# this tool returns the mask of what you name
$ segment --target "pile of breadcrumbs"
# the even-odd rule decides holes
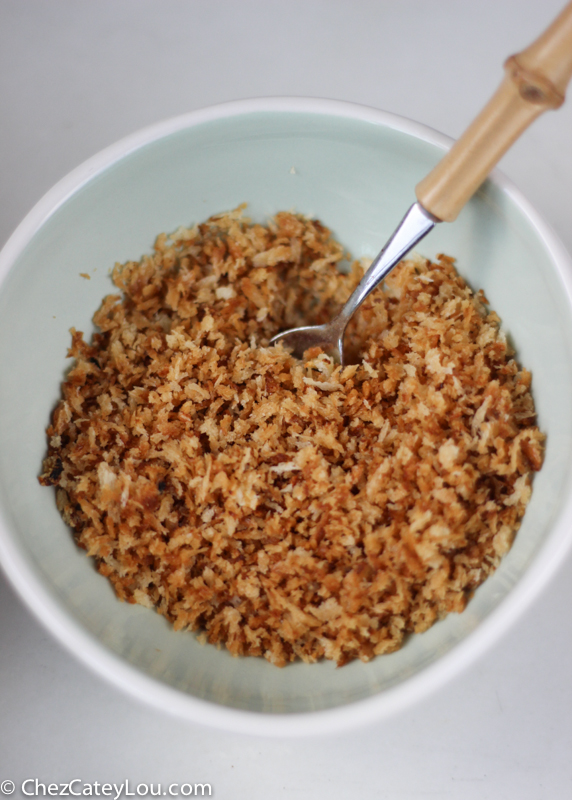
[[[316,348],[301,363],[267,341],[282,328],[330,320],[363,274],[359,264],[346,276],[335,267],[345,254],[320,222],[281,212],[266,227],[250,223],[240,209],[157,238],[153,254],[114,268],[113,281],[123,294],[107,297],[93,319],[99,330],[88,345],[75,330],[69,355],[76,359],[48,429],[49,449],[40,481],[56,487],[60,512],[121,599],[155,608],[179,629],[198,630],[210,643],[224,643],[232,654],[262,656],[280,666],[299,657],[308,663],[326,656],[340,664],[396,650],[407,633],[423,631],[449,611],[462,611],[473,590],[494,570],[513,540],[531,493],[531,473],[542,465],[544,437],[536,427],[529,372],[519,369],[482,292],[474,295],[444,255],[435,264],[416,256],[402,263],[365,304],[347,336],[358,363],[342,368]]]

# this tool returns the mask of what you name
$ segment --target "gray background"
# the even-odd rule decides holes
[[[563,6],[562,0],[353,0],[0,0],[0,243],[4,242],[27,211],[54,182],[93,153],[144,125],[206,105],[246,97],[270,95],[306,95],[360,102],[410,117],[456,137],[496,88],[505,56],[526,46]],[[171,718],[127,698],[84,668],[40,627],[0,574],[0,780],[84,781],[147,783],[210,782],[217,798],[427,798],[557,800],[572,797],[572,561],[569,557],[548,589],[505,638],[460,677],[413,708],[389,720],[342,735],[297,741],[226,734]],[[572,251],[572,105],[571,101],[556,113],[543,115],[500,164]]]

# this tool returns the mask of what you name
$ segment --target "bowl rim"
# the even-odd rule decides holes
[[[482,655],[525,611],[546,585],[563,561],[572,544],[572,478],[568,497],[552,529],[529,567],[501,603],[479,626],[441,658],[406,680],[375,695],[333,708],[306,712],[282,713],[251,711],[228,707],[187,694],[148,675],[110,650],[69,615],[64,605],[37,575],[0,510],[0,563],[7,578],[30,611],[76,658],[116,687],[156,708],[188,721],[239,733],[288,737],[340,732],[389,717],[439,688]],[[155,123],[123,138],[89,158],[56,183],[32,208],[0,251],[0,289],[13,265],[35,234],[72,195],[102,172],[132,152],[179,131],[222,119],[263,112],[294,113],[340,117],[381,126],[405,133],[445,150],[451,146],[453,139],[425,125],[395,114],[352,102],[306,97],[263,97],[228,102],[206,107]],[[565,291],[568,305],[572,308],[572,259],[555,233],[509,179],[495,169],[488,179],[516,205],[540,238],[552,261]]]

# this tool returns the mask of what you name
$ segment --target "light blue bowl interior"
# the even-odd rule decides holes
[[[454,648],[495,611],[526,572],[560,514],[570,479],[572,380],[570,345],[572,341],[571,311],[562,281],[539,234],[509,195],[488,182],[453,224],[441,224],[418,248],[430,258],[440,251],[457,257],[459,270],[474,288],[483,289],[517,347],[519,361],[533,372],[533,389],[541,427],[548,435],[545,466],[535,479],[533,497],[515,544],[496,574],[479,589],[462,616],[453,614],[424,634],[412,637],[398,653],[338,669],[328,661],[315,665],[296,664],[280,670],[261,659],[236,659],[210,646],[201,646],[192,634],[173,633],[163,619],[148,609],[118,602],[107,581],[96,573],[90,560],[75,545],[55,506],[54,491],[39,486],[37,478],[46,449],[45,428],[59,394],[71,326],[90,334],[91,318],[104,295],[114,291],[108,274],[115,262],[138,258],[150,249],[157,233],[202,220],[246,201],[250,215],[261,221],[282,208],[318,216],[356,257],[375,254],[414,199],[413,188],[442,155],[438,147],[394,128],[348,118],[302,113],[258,112],[210,122],[174,133],[140,148],[98,174],[75,192],[44,224],[15,263],[0,294],[0,509],[9,533],[32,568],[40,585],[93,637],[142,672],[185,693],[231,707],[263,712],[292,712],[335,707],[379,693],[413,676]]]

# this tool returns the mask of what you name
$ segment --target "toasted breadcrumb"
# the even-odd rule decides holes
[[[75,359],[48,430],[49,448],[40,482],[57,487],[57,506],[120,599],[154,607],[179,629],[198,630],[211,643],[224,643],[233,655],[263,656],[278,667],[298,658],[310,663],[325,657],[341,665],[357,657],[364,661],[399,648],[406,633],[423,631],[451,611],[461,612],[472,592],[497,566],[513,540],[531,493],[531,473],[542,466],[544,438],[536,426],[528,371],[519,369],[482,292],[473,295],[446,255],[432,263],[417,256],[404,261],[365,303],[346,337],[358,363],[342,368],[319,350],[309,351],[303,364],[267,342],[279,329],[330,320],[363,274],[357,262],[347,276],[336,269],[345,252],[320,222],[281,212],[265,226],[250,223],[240,208],[192,228],[158,236],[153,254],[114,268],[113,281],[122,294],[106,297],[93,319],[99,330],[88,344],[73,328],[70,355]]]

